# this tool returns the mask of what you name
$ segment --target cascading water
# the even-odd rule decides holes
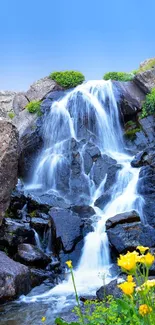
[[[102,280],[98,275],[105,272],[107,283],[111,275],[109,274],[110,260],[109,248],[107,236],[105,230],[105,223],[107,219],[119,213],[135,209],[142,215],[142,210],[143,200],[137,192],[137,185],[139,174],[139,169],[132,168],[130,164],[132,157],[125,153],[122,133],[117,105],[111,81],[91,81],[79,86],[69,93],[62,99],[52,105],[50,113],[45,117],[43,130],[45,147],[37,161],[32,183],[27,189],[40,189],[42,193],[53,191],[60,194],[63,193],[63,187],[61,183],[65,169],[70,170],[71,162],[71,142],[74,138],[78,144],[84,138],[88,140],[98,147],[102,155],[105,154],[116,160],[121,167],[117,172],[117,178],[115,183],[111,188],[111,198],[103,210],[95,207],[94,203],[97,198],[104,193],[104,187],[106,182],[107,174],[98,186],[95,184],[93,176],[93,165],[90,172],[86,174],[84,166],[84,156],[83,154],[86,142],[80,147],[81,165],[81,174],[83,178],[83,182],[87,183],[89,190],[87,195],[89,199],[89,203],[94,209],[96,213],[94,224],[94,232],[89,233],[86,237],[82,255],[78,266],[75,272],[75,277],[78,293],[93,294],[98,287],[102,285]],[[64,295],[65,298],[73,292],[71,278],[57,286],[44,294],[31,297],[23,297],[22,300],[27,302],[32,301],[54,299],[55,296]],[[70,171],[68,178],[65,195],[66,198],[71,198],[72,185],[71,180],[72,175]]]

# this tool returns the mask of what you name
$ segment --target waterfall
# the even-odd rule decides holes
[[[41,251],[42,249],[42,247],[39,236],[36,230],[34,228],[33,230],[35,238],[36,245]]]
[[[81,258],[78,266],[75,272],[75,277],[78,293],[94,294],[96,289],[100,287],[103,283],[99,275],[101,273],[105,273],[107,284],[111,279],[110,267],[111,263],[110,258],[108,239],[105,230],[105,223],[107,219],[119,213],[135,209],[140,213],[142,213],[143,200],[137,192],[137,184],[140,170],[137,168],[132,168],[130,163],[133,158],[125,153],[122,133],[118,109],[111,81],[90,81],[77,87],[66,95],[62,100],[53,103],[49,114],[45,117],[43,129],[44,140],[44,147],[41,154],[37,159],[31,187],[35,189],[39,188],[44,192],[51,190],[61,194],[63,190],[60,185],[60,175],[71,164],[70,143],[71,139],[75,139],[79,144],[83,138],[88,139],[98,147],[102,155],[105,154],[116,160],[121,167],[117,172],[117,178],[115,183],[111,189],[111,199],[102,210],[94,206],[94,202],[104,191],[107,175],[97,187],[93,178],[93,166],[90,173],[85,174],[83,154],[85,142],[80,150],[81,162],[82,166],[81,173],[88,185],[89,189],[89,203],[94,208],[96,215],[94,223],[94,231],[90,233],[86,236]],[[49,291],[39,296],[30,297],[23,298],[24,301],[33,301],[41,299],[51,299],[55,296],[63,295],[67,297],[74,291],[70,278]],[[66,197],[71,190],[71,182],[69,178],[69,185],[66,189]]]

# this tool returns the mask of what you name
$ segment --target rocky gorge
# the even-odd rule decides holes
[[[98,243],[98,249],[102,251],[99,270],[103,267],[113,276],[117,274],[117,270],[112,270],[111,265],[114,265],[119,254],[134,250],[138,245],[150,246],[153,252],[155,248],[155,211],[154,207],[155,179],[155,119],[153,114],[141,119],[142,104],[146,95],[155,85],[155,68],[135,75],[133,81],[123,82],[117,81],[86,84],[85,88],[80,88],[70,91],[63,89],[58,84],[47,77],[33,84],[27,92],[11,94],[8,107],[8,93],[0,95],[0,233],[0,302],[7,302],[29,293],[31,289],[41,284],[50,290],[65,279],[65,260],[72,260],[75,268],[79,269],[79,262],[82,266],[86,260],[83,254],[92,251],[87,257],[87,265],[91,268],[96,256],[96,244],[100,233],[88,241],[95,245],[86,248],[86,241],[93,233],[94,227],[101,218],[101,211],[105,211],[107,217],[101,226],[106,230]],[[123,205],[123,211],[119,211],[123,201],[117,202],[116,214],[111,215],[110,205],[124,193],[131,180],[131,187],[135,189],[132,199],[129,192],[127,203]],[[32,99],[41,101],[41,116],[29,113],[25,107]],[[13,111],[15,115],[12,120],[8,118],[7,111]],[[153,264],[150,275],[155,275],[155,266]],[[100,281],[95,284],[96,290],[101,286]],[[105,108],[105,115],[102,115],[101,107]],[[122,181],[122,188],[118,187],[118,181]],[[32,291],[32,296],[39,297],[36,293]],[[99,129],[107,130],[102,134]],[[124,178],[124,171],[129,177]],[[15,324],[20,324],[21,317]],[[37,324],[36,317],[32,324]],[[5,307],[1,308],[5,315]],[[85,269],[81,267],[83,274]],[[28,320],[24,324],[28,324]]]

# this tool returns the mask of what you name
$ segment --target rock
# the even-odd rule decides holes
[[[155,117],[151,115],[139,120],[139,123],[148,140],[149,143],[153,143],[154,145],[155,139]]]
[[[9,219],[11,218],[5,218],[2,225],[0,228],[0,243],[1,245],[9,247],[10,250],[14,252],[19,244],[28,242],[34,244],[35,242],[34,231],[30,228],[29,223],[20,222],[15,220]]]
[[[56,251],[63,249],[65,253],[66,252],[71,252],[74,248],[77,243],[82,239],[82,234],[81,229],[82,225],[81,218],[75,213],[74,213],[68,209],[55,208],[51,208],[49,213],[51,217],[53,232],[53,241],[55,244]]]
[[[23,263],[30,266],[37,266],[41,268],[43,268],[47,266],[51,259],[42,251],[40,249],[33,245],[29,244],[20,244],[18,247],[18,251],[16,256],[17,260],[18,260]]]
[[[18,142],[18,133],[15,127],[8,120],[0,118],[0,225],[1,223],[3,218],[6,210],[8,208],[10,201],[10,197],[11,193],[15,186],[17,182],[18,164],[19,143]]]
[[[125,121],[127,121],[131,119],[135,116],[136,116],[137,112],[141,110],[142,105],[142,101],[145,99],[145,95],[141,89],[132,81],[126,82],[113,81],[113,84],[116,89],[115,92],[117,97],[117,101],[120,107],[121,112]]]
[[[28,99],[30,101],[36,100],[40,100],[44,99],[46,95],[50,93],[51,91],[62,90],[62,87],[61,87],[54,81],[50,78],[49,77],[45,77],[35,82],[31,85],[29,89],[25,94],[25,95]]]
[[[99,186],[104,179],[106,174],[107,174],[109,170],[108,170],[111,166],[116,164],[117,163],[116,160],[115,160],[108,156],[104,154],[95,161],[95,164],[93,168],[93,179],[95,183],[96,186]]]
[[[131,166],[134,167],[139,167],[143,166],[144,162],[143,161],[144,156],[147,154],[145,151],[142,151],[137,154],[136,155],[132,161],[131,162]]]
[[[99,301],[100,301],[104,300],[106,296],[112,295],[115,298],[121,298],[122,296],[122,292],[117,286],[117,280],[112,280],[110,283],[104,286],[102,286],[98,291],[97,289],[96,295]]]
[[[31,227],[37,231],[44,231],[45,229],[48,225],[49,219],[50,218],[49,215],[47,219],[45,219],[37,217],[32,217],[30,223]]]
[[[75,269],[77,267],[81,257],[83,246],[84,248],[84,240],[81,240],[81,241],[77,243],[74,249],[75,250],[69,253],[66,253],[63,251],[60,252],[59,256],[61,263],[61,267],[64,271],[66,268],[66,261],[71,260],[72,260],[72,263]]]
[[[14,95],[12,106],[13,106],[13,110],[17,116],[18,115],[19,115],[20,112],[24,110],[26,106],[29,102],[27,98],[26,97],[24,92],[20,92],[16,94],[15,93],[15,97]]]
[[[47,279],[52,283],[54,282],[55,278],[54,272],[49,271],[41,269],[30,268],[31,280],[31,286],[32,288],[37,286],[41,284],[41,283]]]
[[[143,71],[135,75],[134,80],[135,84],[139,86],[138,87],[142,89],[142,91],[146,94],[151,91],[151,89],[155,87],[155,68],[149,70]]]
[[[31,289],[30,282],[30,275],[28,267],[25,266],[10,259],[5,253],[1,252],[0,253],[0,302],[3,302],[17,298],[19,295],[23,294],[27,294],[30,290]]]
[[[6,117],[4,118],[8,117],[8,113],[13,110],[13,101],[16,94],[16,92],[10,91],[0,91],[0,117]]]
[[[111,198],[111,191],[107,191],[99,197],[95,202],[94,205],[95,203],[95,207],[96,206],[103,210],[104,208],[110,200]]]
[[[135,250],[138,245],[141,245],[150,247],[154,247],[155,245],[155,229],[149,225],[142,225],[141,222],[132,222],[134,223],[130,223],[118,224],[114,227],[107,230],[107,233],[109,240],[113,250],[114,248],[117,253],[125,253],[129,250],[130,251]]]
[[[131,211],[122,213],[121,213],[114,216],[110,218],[106,221],[106,230],[107,230],[114,227],[118,224],[131,223],[135,222],[140,221],[140,217],[136,211],[134,210]]]

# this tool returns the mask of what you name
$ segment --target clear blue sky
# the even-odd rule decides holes
[[[87,79],[101,79],[104,73],[111,70],[120,71],[129,71],[138,67],[139,63],[146,58],[155,56],[155,0],[50,0],[1,0],[0,7],[0,90],[10,89],[11,90],[26,90],[32,82],[44,76],[48,75],[51,71],[71,69],[79,70],[84,73]]]

